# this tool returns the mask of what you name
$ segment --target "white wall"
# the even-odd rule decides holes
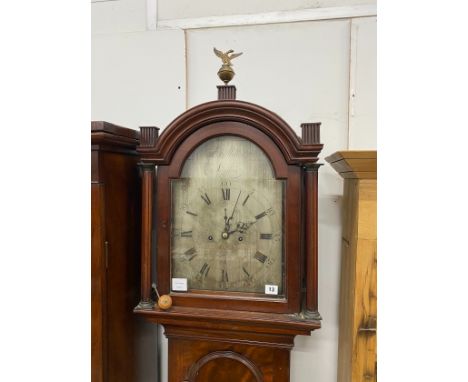
[[[178,115],[184,111],[186,106],[186,75],[184,32],[180,30],[154,31],[147,31],[146,0],[119,0],[92,3],[92,120],[103,120],[134,129],[146,125],[156,125],[162,128]]]
[[[91,15],[92,29],[92,34],[128,32],[146,31],[146,0],[118,0],[116,1],[92,1],[92,11]]]
[[[92,44],[92,119],[97,120],[104,120],[136,129],[140,126],[157,124],[162,127],[166,125],[176,116],[185,110],[185,64],[184,33],[180,31],[159,31],[99,34],[93,35]]]
[[[236,74],[234,81],[239,99],[260,104],[279,114],[300,134],[300,123],[322,121],[321,139],[325,145],[322,158],[338,150],[376,148],[376,106],[375,55],[376,17],[347,18],[289,23],[180,30],[149,30],[163,20],[231,14],[294,10],[305,8],[347,6],[357,4],[376,4],[372,1],[329,0],[325,1],[300,0],[271,2],[264,0],[238,2],[205,0],[199,2],[159,0],[146,0],[150,10],[157,9],[157,21],[153,11],[147,14],[144,0],[121,0],[103,3],[93,3],[93,73],[92,118],[105,120],[133,128],[142,125],[156,125],[162,128],[188,107],[216,98],[219,81],[216,74],[221,62],[212,52],[213,45],[222,50],[231,49],[245,53],[233,61]],[[342,179],[326,164],[320,171],[319,186],[319,309],[324,319],[322,328],[309,337],[297,336],[291,359],[291,380],[295,382],[310,382],[312,374],[314,382],[334,382],[336,378],[338,327],[339,276],[341,249],[341,209]],[[162,382],[167,382],[167,341],[161,337]],[[123,17],[126,9],[129,17]]]
[[[349,149],[376,149],[376,111],[377,107],[376,86],[376,80],[377,76],[376,69],[376,17],[358,18],[352,20],[351,29],[351,38],[350,77],[349,120]]]

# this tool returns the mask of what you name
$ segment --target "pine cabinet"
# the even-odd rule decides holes
[[[338,372],[338,382],[371,382],[376,380],[377,282],[377,210],[376,206],[377,198],[377,151],[341,151],[325,158],[344,180],[342,253],[340,299],[340,318]]]

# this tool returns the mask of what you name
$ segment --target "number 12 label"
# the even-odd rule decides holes
[[[274,295],[278,295],[278,286],[276,285],[265,285],[265,294]]]

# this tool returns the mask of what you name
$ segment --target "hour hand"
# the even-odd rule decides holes
[[[231,234],[237,232],[241,233],[245,233],[247,230],[253,223],[245,223],[239,222],[234,230],[228,232],[228,234]]]
[[[236,231],[240,232],[241,233],[245,233],[250,227],[251,226],[257,222],[255,221],[253,222],[245,222],[247,223],[239,222],[237,225]]]
[[[237,205],[242,191],[240,191],[234,206],[230,217],[226,220],[225,218],[225,225],[228,230],[230,227],[230,222],[232,219],[236,210]]]
[[[228,209],[224,208],[224,221],[225,227],[228,227],[229,225],[227,214],[227,210]]]

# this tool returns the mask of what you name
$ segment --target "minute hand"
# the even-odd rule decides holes
[[[230,222],[233,217],[235,211],[240,197],[242,191],[240,191],[234,206],[232,212],[231,216],[227,219],[226,224],[226,230],[228,231],[230,227]]]

